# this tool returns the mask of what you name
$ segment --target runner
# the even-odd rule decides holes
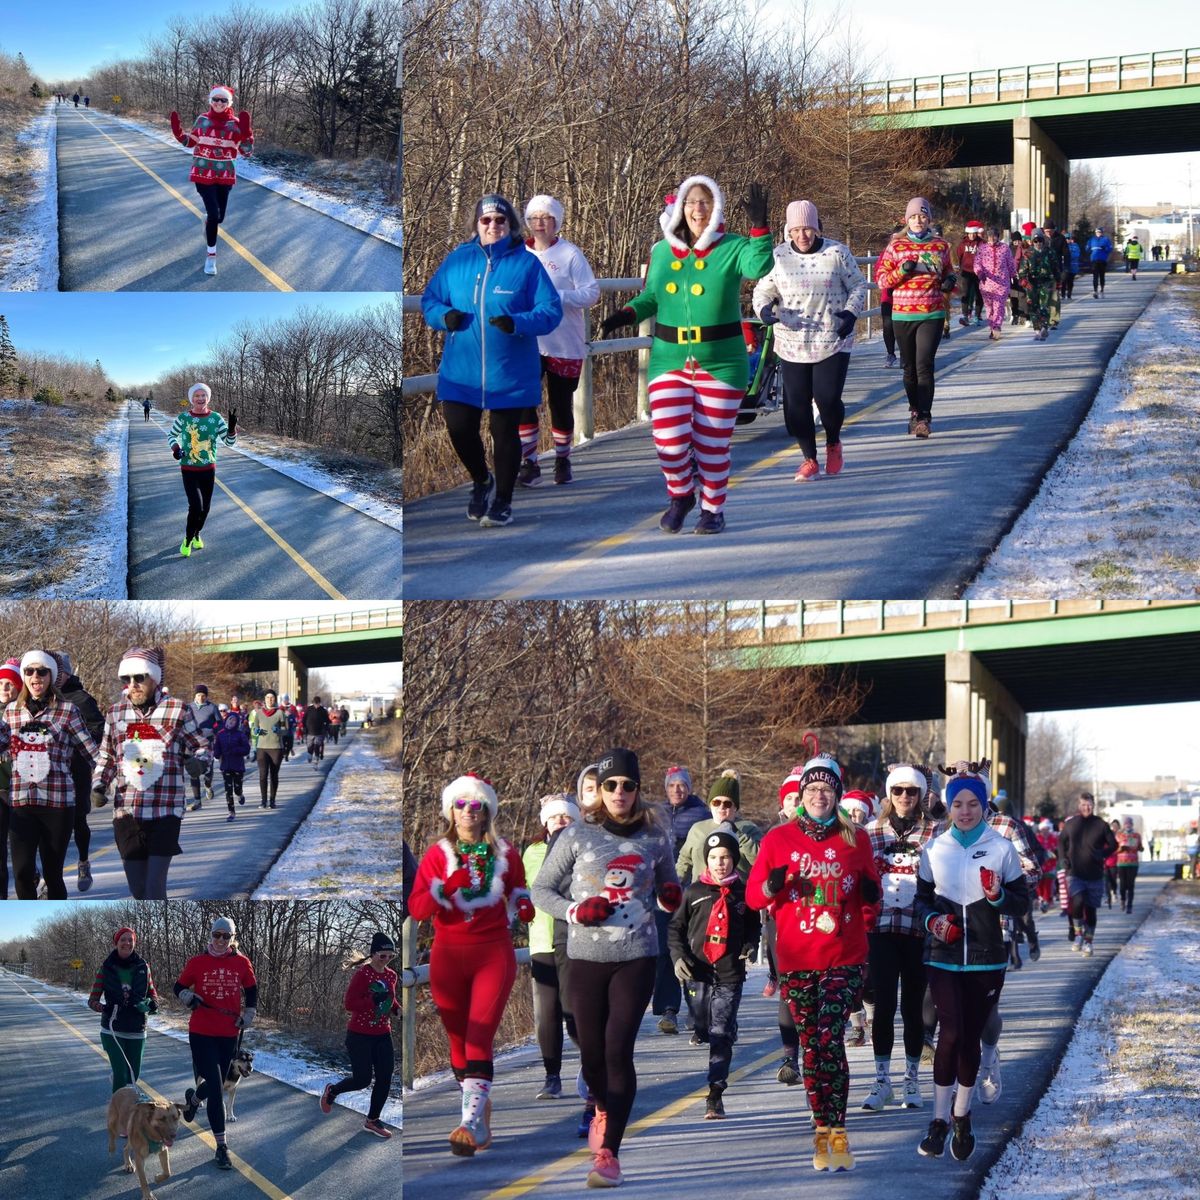
[[[97,969],[87,1005],[101,1016],[101,1044],[109,1059],[112,1072],[112,1093],[139,1079],[146,1037],[147,1015],[158,1012],[157,995],[149,966],[135,950],[136,934],[132,927],[122,926],[113,935],[114,949]]]
[[[587,1136],[593,1159],[588,1187],[614,1187],[622,1182],[618,1155],[637,1091],[634,1049],[641,1021],[653,991],[659,946],[654,911],[676,912],[683,898],[673,867],[674,848],[642,797],[638,759],[632,750],[617,747],[599,758],[601,807],[558,835],[533,886],[537,907],[569,922],[570,1003],[575,1016],[584,1077],[597,1105]]]
[[[1067,239],[1058,229],[1055,222],[1047,219],[1042,228],[1047,248],[1051,252],[1056,270],[1056,282],[1051,294],[1051,309],[1049,326],[1051,330],[1058,328],[1061,321],[1061,313],[1066,274],[1070,268],[1070,256]]]
[[[974,252],[974,273],[978,280],[979,290],[986,308],[989,327],[989,340],[999,340],[1003,330],[1005,311],[1016,269],[1010,248],[1004,241],[1000,230],[994,226],[988,229],[986,243]]]
[[[325,739],[329,726],[329,711],[321,704],[321,698],[318,694],[305,709],[303,721],[308,761],[315,769],[319,769],[319,763],[324,759]]]
[[[234,798],[240,806],[245,804],[244,789],[245,758],[251,751],[251,743],[236,714],[227,713],[216,736],[214,744],[214,755],[220,763],[228,811],[227,822],[235,818]]]
[[[1104,877],[1107,908],[1111,909],[1113,898],[1118,894],[1119,888],[1117,869],[1118,858],[1116,845],[1111,854],[1104,859]],[[1120,821],[1114,819],[1109,822],[1109,827],[1112,831],[1118,845],[1122,827]]]
[[[352,965],[357,967],[345,992],[344,1007],[351,1015],[345,1040],[353,1075],[324,1087],[320,1099],[322,1113],[330,1114],[335,1099],[341,1094],[371,1087],[370,1105],[363,1129],[385,1140],[393,1135],[380,1119],[384,1105],[388,1099],[395,1068],[392,1040],[391,1017],[401,1011],[397,997],[398,974],[388,965],[395,955],[395,943],[385,934],[377,931],[372,938],[369,957],[357,960]]]
[[[257,983],[250,960],[237,947],[235,923],[229,918],[219,916],[212,922],[210,940],[205,951],[188,960],[173,987],[176,996],[191,1012],[188,1037],[197,1087],[186,1088],[182,1119],[191,1124],[202,1102],[206,1107],[209,1126],[216,1142],[215,1164],[219,1169],[232,1169],[227,1147],[223,1085],[239,1046],[241,1034],[252,1026],[256,1016],[258,994]]]
[[[984,227],[981,221],[973,219],[965,223],[963,240],[956,246],[955,257],[963,286],[962,299],[962,315],[958,322],[962,327],[979,326],[982,320],[984,301],[979,284],[980,280],[975,266],[977,253],[984,245]]]
[[[777,1071],[777,1081],[789,1087],[799,1085],[803,1080],[799,1067],[799,1034],[784,994],[780,994],[778,1001],[778,1023],[784,1054]],[[779,990],[779,974],[777,952],[777,924],[772,910],[768,908],[762,914],[769,974],[768,981],[763,990],[764,997],[773,998]],[[794,821],[800,798],[800,784],[804,769],[804,762],[794,765],[779,789],[780,809],[778,823],[783,825]]]
[[[1137,281],[1137,273],[1144,251],[1137,237],[1130,237],[1124,248],[1124,253],[1126,272],[1131,275],[1133,281]]]
[[[292,704],[288,693],[280,696],[281,706],[285,713],[287,720],[287,731],[284,736],[283,747],[283,762],[288,761],[293,753],[295,742],[295,733],[298,723],[296,706]]]
[[[1103,860],[1116,851],[1116,840],[1111,829],[1102,819],[1094,815],[1095,803],[1093,795],[1085,791],[1079,794],[1076,816],[1065,822],[1060,834],[1059,849],[1060,861],[1066,869],[1071,927],[1075,935],[1073,948],[1087,958],[1092,955],[1098,910],[1104,899]]]
[[[215,482],[218,440],[231,447],[236,443],[237,411],[231,409],[228,424],[218,413],[211,411],[211,390],[207,384],[195,383],[188,391],[189,408],[175,418],[168,436],[173,456],[180,464],[184,488],[188,502],[188,512],[184,537],[179,550],[180,556],[189,557],[193,550],[205,547],[200,534],[209,514]]]
[[[336,704],[332,704],[327,710],[328,720],[328,731],[329,737],[335,746],[338,744],[339,738],[343,727],[340,712]]]
[[[1047,245],[1045,237],[1041,230],[1035,230],[1031,234],[1018,268],[1017,277],[1028,296],[1029,312],[1035,340],[1046,341],[1049,333],[1051,297],[1059,276],[1059,272],[1056,257]]]
[[[150,421],[151,403],[148,397],[143,400],[142,404],[144,415],[144,423]]]
[[[429,961],[431,994],[447,1034],[452,1068],[462,1090],[461,1122],[449,1135],[451,1153],[466,1158],[491,1146],[491,1090],[494,1073],[494,1039],[516,976],[516,960],[509,928],[513,917],[527,923],[535,916],[518,850],[496,834],[497,795],[489,781],[470,773],[453,780],[442,792],[442,809],[446,824],[444,835],[424,854],[410,899],[409,914],[418,921],[433,919],[434,937]]]
[[[12,763],[9,748],[9,731],[5,724],[0,730],[0,900],[7,900],[9,896],[9,834],[11,817],[10,798]],[[19,694],[21,687],[20,659],[10,658],[0,665],[0,713]]]
[[[205,684],[199,683],[195,685],[194,700],[188,707],[199,731],[211,745],[215,737],[220,724],[220,715],[217,706],[209,700],[209,689]],[[213,775],[215,760],[210,756],[207,760],[204,772],[191,778],[194,802],[191,807],[196,811],[202,808],[202,799],[211,800],[213,796]]]
[[[193,164],[189,177],[201,199],[206,211],[205,236],[207,250],[204,265],[204,274],[216,275],[216,249],[219,225],[223,222],[230,193],[236,181],[235,161],[239,154],[246,156],[253,152],[253,138],[250,113],[242,109],[234,118],[232,110],[233,88],[218,84],[210,90],[208,111],[196,117],[190,132],[184,133],[178,112],[170,112],[171,129],[176,139],[186,147],[193,147]]]
[[[1105,235],[1103,228],[1098,226],[1087,242],[1085,248],[1089,256],[1093,280],[1093,298],[1101,298],[1104,293],[1107,264],[1114,247],[1110,238]]]
[[[1120,901],[1125,913],[1131,914],[1133,910],[1133,901],[1136,877],[1138,873],[1140,855],[1143,849],[1141,836],[1135,830],[1132,817],[1125,817],[1121,832],[1117,834],[1117,866],[1120,890]]]
[[[1048,817],[1042,819],[1038,824],[1037,839],[1044,853],[1043,872],[1037,888],[1040,910],[1043,914],[1047,912],[1054,897],[1055,887],[1055,878],[1058,862],[1058,837],[1052,820]]]
[[[275,808],[287,721],[287,714],[276,705],[276,694],[272,691],[266,691],[264,698],[264,706],[251,712],[249,720],[251,742],[254,750],[258,767],[261,808]]]

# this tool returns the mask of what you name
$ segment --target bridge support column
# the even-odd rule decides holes
[[[307,668],[294,649],[285,642],[279,645],[278,687],[280,694],[290,694],[293,703],[308,699],[303,694],[307,681]]]
[[[1025,712],[1006,689],[970,651],[951,651],[945,657],[946,708],[946,760],[991,758],[993,790],[1005,789],[1018,815],[1024,810],[1024,775],[1027,720]]]
[[[1022,117],[1013,121],[1013,227],[1017,228],[1026,221],[1032,220],[1040,226],[1048,219],[1054,220],[1060,228],[1066,227],[1068,219],[1069,162],[1058,147],[1032,118]]]

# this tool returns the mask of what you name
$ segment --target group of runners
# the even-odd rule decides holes
[[[1086,793],[1060,831],[1008,816],[1006,797],[993,798],[987,761],[942,765],[943,787],[927,765],[891,765],[880,797],[844,786],[841,765],[821,752],[792,768],[779,788],[779,821],[765,832],[741,815],[739,776],[726,770],[711,784],[707,804],[693,792],[686,767],[668,768],[662,803],[644,796],[637,753],[618,746],[582,769],[573,792],[548,795],[540,803],[541,834],[522,854],[498,832],[498,796],[489,781],[472,773],[455,779],[441,792],[445,830],[418,865],[408,911],[416,920],[433,920],[429,981],[461,1095],[460,1119],[448,1136],[452,1153],[467,1158],[491,1146],[495,1035],[517,975],[512,922],[528,924],[535,1024],[546,1077],[536,1099],[562,1097],[564,1033],[579,1049],[578,1091],[585,1104],[577,1129],[593,1153],[588,1187],[613,1187],[623,1182],[618,1156],[636,1095],[635,1045],[648,1006],[665,1036],[678,1034],[686,1010],[693,1046],[708,1048],[706,1119],[722,1120],[747,966],[763,948],[769,969],[763,996],[779,998],[780,1084],[804,1084],[813,1132],[813,1167],[820,1172],[854,1169],[846,1125],[850,1076],[845,1046],[872,1044],[875,1072],[860,1109],[925,1108],[918,1072],[923,1060],[933,1067],[932,1119],[916,1153],[965,1161],[975,1152],[972,1105],[993,1103],[1001,1095],[999,1001],[1007,970],[1022,967],[1020,944],[1040,959],[1034,904],[1054,879],[1075,948],[1090,956],[1107,854],[1124,854],[1126,911],[1132,911],[1133,879],[1142,844],[1130,825],[1114,834]],[[897,1005],[903,1033],[903,1077],[891,1077]]]
[[[797,483],[843,470],[844,390],[857,321],[868,308],[869,285],[848,248],[824,234],[814,202],[796,199],[786,206],[784,241],[772,245],[767,191],[752,184],[742,205],[749,234],[730,233],[724,193],[713,178],[693,174],[666,200],[641,293],[602,318],[601,337],[649,321],[652,334],[648,391],[654,444],[669,500],[659,528],[677,534],[696,505],[701,509],[693,532],[712,535],[724,529],[732,434],[750,381],[750,351],[759,337],[742,318],[741,282],[756,281],[751,305],[761,325],[770,326],[781,373],[785,425],[801,452]],[[508,198],[489,193],[475,204],[473,237],[447,255],[423,291],[422,310],[429,326],[447,335],[438,371],[437,394],[453,449],[473,481],[466,516],[487,528],[512,522],[514,488],[540,486],[538,410],[545,378],[554,451],[553,483],[572,483],[573,400],[589,351],[584,313],[599,301],[600,287],[582,250],[562,237],[563,206],[553,195],[533,196],[521,220]],[[978,325],[986,310],[991,340],[1000,337],[1010,305],[1013,324],[1029,323],[1040,341],[1057,325],[1084,252],[1099,297],[1113,242],[1099,228],[1083,248],[1049,222],[1040,229],[1030,222],[1011,235],[971,220],[957,248],[936,230],[930,201],[914,196],[875,265],[888,367],[900,362],[909,410],[907,432],[918,440],[931,437],[937,348],[949,331],[953,295],[962,295],[962,326]],[[489,466],[480,426],[484,411],[489,417],[493,470]],[[818,458],[816,417],[824,433],[825,465]]]

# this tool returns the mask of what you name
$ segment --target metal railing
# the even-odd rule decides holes
[[[196,633],[201,642],[212,643],[259,640],[265,641],[323,634],[332,634],[402,626],[402,607],[396,606],[245,623],[203,628]]]

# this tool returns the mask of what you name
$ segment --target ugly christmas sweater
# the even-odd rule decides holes
[[[74,751],[78,749],[90,760],[96,759],[97,749],[76,706],[60,699],[40,703],[31,699],[23,706],[16,699],[8,704],[0,727],[11,758],[9,803],[14,807],[35,806],[58,808],[74,808],[76,800],[71,764]]]
[[[416,921],[433,919],[436,942],[444,949],[459,947],[465,950],[478,941],[511,940],[510,928],[518,899],[528,896],[523,865],[516,848],[498,837],[494,848],[484,843],[473,846],[443,838],[430,847],[421,861],[409,902],[409,913]],[[469,884],[446,896],[443,890],[443,881],[460,868],[467,868],[471,878]]]
[[[193,165],[188,179],[195,184],[214,184],[232,187],[236,181],[235,161],[239,153],[249,154],[254,146],[252,136],[243,132],[238,116],[231,112],[217,113],[211,109],[196,118],[190,132],[185,132],[179,140],[185,145],[193,148]]]
[[[898,235],[880,254],[876,268],[876,280],[880,288],[890,288],[892,295],[892,321],[944,319],[949,303],[949,293],[943,291],[942,283],[954,278],[949,242],[939,236],[928,234],[919,237],[905,231]],[[910,260],[923,269],[904,275],[900,265]]]
[[[545,250],[538,250],[531,241],[526,242],[527,249],[542,264],[559,295],[562,306],[562,320],[554,330],[538,337],[539,354],[546,358],[583,361],[587,354],[584,311],[599,302],[600,290],[592,269],[582,251],[570,241],[559,238]]]
[[[217,956],[208,950],[188,960],[173,988],[176,995],[185,989],[191,990],[203,1003],[192,1009],[188,1027],[190,1033],[215,1037],[237,1038],[244,992],[246,1008],[257,1008],[257,982],[249,958],[233,949]]]
[[[176,416],[168,435],[168,445],[180,447],[182,454],[180,465],[183,470],[215,468],[217,459],[217,442],[221,441],[230,447],[236,443],[236,435],[230,431],[224,419],[219,413],[211,412],[201,416],[185,411]]]
[[[391,1014],[400,1012],[395,993],[399,977],[393,969],[387,967],[381,974],[368,962],[358,967],[351,979],[344,997],[344,1007],[352,1015],[348,1025],[349,1032],[380,1036],[387,1035],[391,1032]],[[377,997],[371,990],[371,985],[377,981],[385,983],[388,990],[386,994]]]

